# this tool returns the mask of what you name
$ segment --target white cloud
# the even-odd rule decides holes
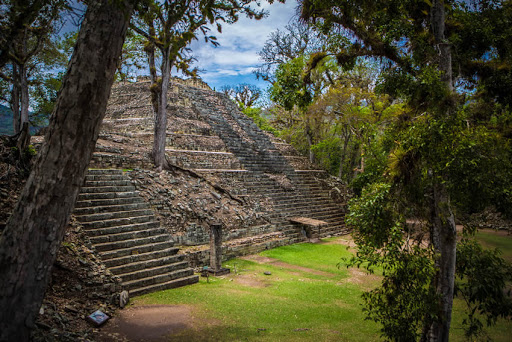
[[[295,13],[296,1],[291,0],[283,4],[276,2],[271,6],[265,1],[261,6],[271,13],[268,17],[258,21],[241,17],[238,22],[232,25],[223,25],[221,34],[212,29],[212,34],[216,36],[220,45],[216,48],[200,39],[191,45],[194,57],[198,60],[194,65],[203,71],[200,75],[206,82],[214,82],[213,86],[220,86],[227,83],[228,79],[223,80],[224,76],[230,76],[229,84],[237,83],[233,77],[239,76],[242,81],[247,83],[247,75],[251,74],[260,63],[258,53],[262,48],[270,33],[289,24]]]

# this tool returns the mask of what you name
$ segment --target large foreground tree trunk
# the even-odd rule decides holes
[[[437,254],[436,265],[437,269],[436,280],[436,291],[439,296],[439,308],[440,315],[438,319],[433,321],[430,330],[428,340],[434,342],[447,342],[449,339],[454,291],[456,254],[456,229],[454,216],[450,208],[450,202],[448,193],[444,185],[440,184],[434,184],[433,188],[431,201],[432,241]]]
[[[456,258],[456,227],[454,217],[450,207],[450,199],[448,191],[442,181],[442,175],[433,175],[431,206],[432,242],[437,255],[436,264],[438,271],[436,277],[436,291],[440,298],[438,319],[433,321],[429,333],[429,341],[436,342],[445,342],[449,341],[454,290]],[[438,68],[441,73],[441,78],[448,91],[448,96],[451,96],[453,91],[451,46],[445,40],[445,15],[444,0],[434,0],[431,10],[431,23],[436,45],[439,52]],[[446,117],[451,115],[450,101],[447,101],[445,112],[440,114]]]
[[[129,1],[94,0],[88,2],[89,6],[82,24],[77,43],[56,106],[45,141],[26,185],[0,239],[0,341],[27,341],[42,302],[53,264],[72,210],[94,149],[110,92],[129,20],[132,6]]]

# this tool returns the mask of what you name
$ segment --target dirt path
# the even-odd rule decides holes
[[[117,316],[108,321],[102,328],[98,336],[98,341],[105,342],[115,341],[134,342],[150,342],[173,341],[169,336],[191,327],[195,324],[195,320],[192,314],[193,308],[187,305],[157,305],[153,306],[147,306],[129,307],[123,310],[117,310]]]

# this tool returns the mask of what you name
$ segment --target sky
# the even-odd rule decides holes
[[[264,89],[269,86],[268,82],[257,80],[253,72],[261,62],[258,53],[263,47],[270,33],[278,29],[282,29],[296,19],[295,15],[297,4],[296,0],[289,0],[284,4],[276,2],[271,5],[264,1],[261,7],[269,12],[269,16],[260,20],[253,20],[242,17],[235,24],[229,25],[225,24],[222,28],[222,33],[217,33],[215,29],[211,31],[216,37],[221,46],[213,47],[211,43],[207,44],[201,38],[191,44],[192,54],[197,60],[194,65],[202,71],[198,75],[213,88],[218,90],[225,85],[236,85],[242,83],[249,83]]]

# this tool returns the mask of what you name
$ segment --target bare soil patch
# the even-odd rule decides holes
[[[293,265],[280,261],[277,259],[256,255],[247,256],[240,258],[247,260],[254,261],[261,264],[271,264],[275,266],[284,268],[292,270],[298,270],[304,272],[322,276],[330,277],[334,277],[334,274],[322,271],[312,269],[296,265]]]
[[[364,270],[357,268],[352,267],[348,269],[350,277],[343,280],[340,284],[346,283],[350,283],[359,285],[363,290],[367,291],[372,289],[376,287],[381,281],[382,277],[375,274],[371,274]]]
[[[116,316],[110,320],[101,328],[101,332],[98,336],[98,341],[104,342],[111,341],[137,342],[142,341],[148,342],[171,341],[170,335],[174,335],[186,329],[194,328],[195,323],[195,319],[193,315],[193,307],[188,305],[156,305],[148,306],[132,307],[118,311]]]
[[[344,245],[350,248],[354,248],[357,246],[352,237],[350,234],[348,234],[330,241],[322,242],[321,241],[322,244],[333,245]]]
[[[268,286],[270,285],[258,279],[252,274],[240,274],[233,278],[234,279],[236,283],[246,286],[258,288],[263,288]]]

